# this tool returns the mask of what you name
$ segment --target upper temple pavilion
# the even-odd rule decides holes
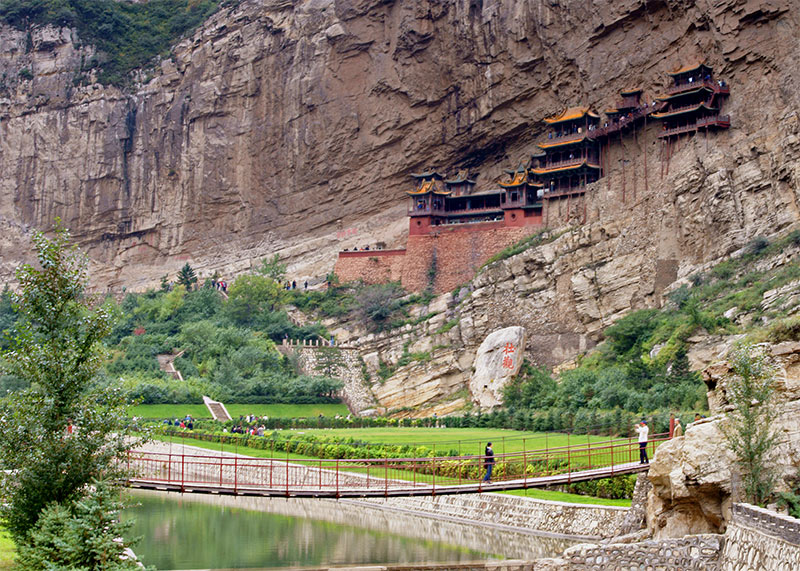
[[[583,193],[587,184],[594,182],[601,176],[600,149],[595,135],[599,125],[600,116],[585,107],[571,107],[558,115],[544,120],[548,127],[547,138],[537,145],[544,153],[533,154],[530,172],[543,187],[545,197]]]
[[[657,98],[664,105],[661,111],[653,114],[653,118],[663,121],[663,129],[659,137],[667,138],[697,131],[704,128],[729,128],[731,118],[723,113],[724,102],[730,92],[728,87],[724,81],[714,79],[712,68],[702,63],[685,67],[669,73],[673,83],[667,90],[667,93]]]

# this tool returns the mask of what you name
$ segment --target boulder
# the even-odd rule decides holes
[[[502,404],[502,389],[519,371],[522,363],[525,344],[525,328],[518,326],[512,326],[495,331],[487,336],[478,348],[474,365],[474,370],[469,382],[469,387],[474,403],[480,407],[490,409]]]

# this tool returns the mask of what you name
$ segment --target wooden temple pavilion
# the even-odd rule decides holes
[[[416,180],[416,187],[407,193],[412,200],[408,213],[410,220],[409,235],[427,234],[437,227],[490,222],[513,227],[541,223],[542,216],[541,183],[531,179],[527,167],[520,165],[516,170],[506,170],[510,177],[509,181],[500,183],[500,188],[481,192],[474,192],[475,182],[466,172],[460,172],[456,177],[446,180],[442,174],[432,171],[410,175]]]
[[[724,129],[730,127],[730,116],[723,114],[724,103],[730,92],[728,87],[724,81],[714,79],[712,68],[702,63],[680,69],[669,74],[674,84],[667,89],[666,94],[656,98],[664,105],[659,112],[651,116],[663,122],[663,129],[659,137],[668,139],[682,134],[695,132],[701,129],[718,128]]]
[[[537,145],[544,152],[533,155],[530,173],[544,188],[544,198],[560,196],[580,195],[584,192],[587,184],[594,182],[602,175],[600,163],[600,147],[596,137],[600,116],[585,107],[571,107],[558,115],[544,120],[549,127],[547,138]]]

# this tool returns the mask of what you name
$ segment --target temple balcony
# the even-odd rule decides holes
[[[444,207],[426,207],[420,208],[417,207],[413,208],[408,208],[408,216],[412,217],[415,216],[427,216],[438,215],[436,216],[444,215],[445,213]]]
[[[592,158],[575,157],[573,158],[559,161],[551,162],[547,162],[545,166],[541,169],[549,171],[554,169],[558,169],[573,166],[579,165],[585,162],[590,162],[594,160],[596,163],[596,159]]]
[[[580,142],[588,136],[591,138],[596,130],[587,130],[582,128],[581,132],[571,132],[566,134],[544,138],[539,144],[548,146],[560,143],[567,144],[573,142]]]
[[[500,206],[486,206],[488,207],[470,208],[448,210],[442,214],[449,216],[463,216],[467,215],[476,214],[493,213],[500,212],[501,208]]]
[[[700,118],[693,122],[683,125],[676,126],[665,130],[658,137],[663,138],[686,133],[694,132],[701,128],[713,127],[726,128],[730,127],[730,115],[714,115]]]
[[[563,197],[568,196],[579,196],[585,194],[586,190],[586,186],[578,186],[569,188],[557,189],[545,191],[544,196],[545,199],[551,199]]]
[[[707,87],[711,89],[716,93],[720,93],[729,94],[729,88],[727,84],[723,84],[719,81],[711,79],[704,79],[690,82],[688,81],[683,81],[668,88],[666,92],[670,95],[674,95],[682,92],[696,89],[700,87]]]

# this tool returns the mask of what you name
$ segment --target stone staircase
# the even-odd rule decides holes
[[[184,351],[183,350],[176,354],[157,355],[157,359],[161,370],[165,372],[173,378],[180,381],[184,380],[179,370],[174,367],[174,361],[183,355]]]
[[[213,419],[217,421],[224,422],[231,420],[232,418],[225,407],[221,402],[215,401],[206,396],[203,396],[204,403],[211,414]]]

